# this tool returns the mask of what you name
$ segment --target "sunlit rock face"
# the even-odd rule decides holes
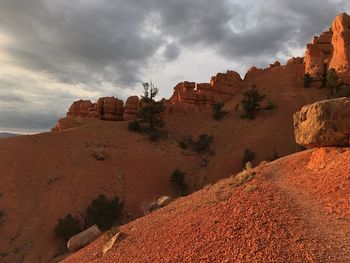
[[[349,65],[350,57],[350,16],[344,13],[337,16],[333,22],[329,31],[324,32],[319,36],[314,36],[312,43],[308,44],[305,56],[305,72],[312,76],[314,80],[322,81],[328,69],[334,68],[338,74],[339,80],[347,84],[350,84],[350,69]]]

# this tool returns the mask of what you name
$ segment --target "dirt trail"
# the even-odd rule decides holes
[[[302,187],[294,185],[290,176],[286,170],[285,166],[278,162],[277,168],[272,173],[271,181],[290,201],[294,206],[296,208],[295,213],[306,223],[309,228],[310,232],[314,234],[320,242],[327,245],[327,249],[319,262],[350,262],[350,219],[328,211],[322,205],[312,194]]]

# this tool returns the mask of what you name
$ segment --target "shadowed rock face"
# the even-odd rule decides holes
[[[350,69],[349,65],[350,59],[350,16],[344,13],[337,16],[333,22],[329,31],[324,32],[319,36],[314,36],[312,43],[308,44],[305,57],[305,72],[311,75],[316,80],[322,80],[323,77],[327,69],[333,68],[337,71],[339,79],[347,84],[350,84]]]
[[[332,146],[336,147],[349,145],[350,127],[350,122],[348,118],[350,111],[350,98],[341,98],[339,99],[327,100],[318,102],[305,106],[298,112],[294,114],[294,126],[296,142],[301,145],[307,148]]]

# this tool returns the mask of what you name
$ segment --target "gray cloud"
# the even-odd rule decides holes
[[[86,90],[106,92],[101,84],[106,83],[119,88],[132,88],[140,82],[148,68],[154,67],[155,58],[169,63],[177,60],[183,50],[211,50],[219,56],[240,65],[243,70],[252,65],[263,65],[272,62],[280,55],[290,56],[290,47],[297,48],[304,47],[306,42],[328,26],[336,14],[342,11],[349,11],[349,5],[345,1],[325,0],[268,0],[264,1],[242,0],[127,0],[74,1],[62,0],[0,0],[0,33],[10,38],[9,42],[0,46],[11,58],[14,66],[25,68],[35,73],[46,74],[54,81],[76,85],[84,84]],[[12,80],[12,85],[7,84],[4,78],[0,78],[0,97],[1,123],[6,123],[4,117],[15,120],[19,115],[17,123],[24,121],[19,112],[4,113],[2,104],[26,103],[28,111],[34,113],[38,111],[45,112],[40,107],[52,107],[44,117],[41,112],[37,117],[47,122],[47,127],[56,113],[62,115],[62,111],[77,97],[72,94],[65,94],[61,91],[54,92],[41,87],[38,83],[25,83],[17,79]],[[28,94],[34,93],[28,97],[23,97],[23,90]],[[192,63],[189,56],[186,61]],[[46,125],[36,124],[41,127]]]

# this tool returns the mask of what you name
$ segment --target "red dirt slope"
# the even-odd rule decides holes
[[[254,170],[256,174],[254,179],[237,187],[237,180],[233,177],[225,179],[214,185],[185,198],[179,199],[165,208],[121,227],[124,238],[110,251],[103,258],[100,252],[105,241],[105,237],[100,238],[92,244],[66,259],[64,263],[77,262],[350,262],[350,165],[350,149],[324,148],[301,152],[258,167]]]

